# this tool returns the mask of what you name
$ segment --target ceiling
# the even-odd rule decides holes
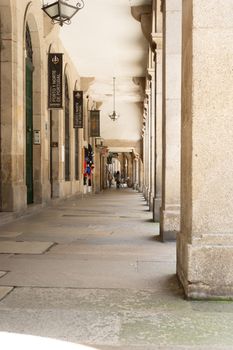
[[[146,4],[150,4],[152,0],[84,0],[85,4],[84,8],[73,17],[71,25],[62,27],[60,34],[61,40],[76,66],[81,77],[95,77],[91,85],[89,93],[98,101],[106,101],[112,98],[112,78],[116,76],[116,96],[120,99],[129,103],[143,101],[143,90],[140,85],[133,82],[133,77],[141,77],[145,76],[147,61],[148,44],[142,33],[141,26],[131,15],[131,6],[136,6]]]

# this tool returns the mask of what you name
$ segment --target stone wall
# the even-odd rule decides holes
[[[53,142],[57,143],[58,147],[53,149],[53,196],[67,196],[81,190],[80,182],[75,180],[74,155],[74,133],[72,117],[72,95],[74,88],[80,89],[80,78],[70,59],[59,40],[59,27],[51,24],[50,20],[41,9],[41,1],[37,0],[28,4],[27,0],[15,1],[2,1],[0,3],[1,31],[1,111],[0,117],[1,131],[1,201],[0,207],[2,211],[20,211],[25,209],[27,205],[26,170],[26,110],[25,89],[26,85],[25,78],[25,32],[27,23],[31,35],[33,54],[33,129],[41,132],[41,145],[33,145],[33,181],[34,203],[43,203],[49,201],[51,197],[50,168],[50,120],[53,126]],[[71,173],[69,182],[64,182],[64,158],[63,154],[64,136],[64,114],[62,110],[53,112],[51,121],[50,114],[47,108],[47,61],[49,52],[64,52],[64,71],[67,75],[70,95],[70,143]],[[83,131],[79,130],[80,164],[83,135]],[[80,165],[80,180],[82,167]]]

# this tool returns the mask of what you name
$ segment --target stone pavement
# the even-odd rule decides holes
[[[0,348],[10,350],[16,349],[31,350],[43,349],[74,350],[84,349],[109,350],[139,350],[196,349],[200,350],[233,349],[233,303],[229,302],[186,301],[175,277],[176,251],[175,243],[161,243],[156,239],[159,229],[158,225],[152,222],[150,213],[141,194],[129,189],[113,189],[98,195],[72,198],[43,209],[38,212],[0,227]]]

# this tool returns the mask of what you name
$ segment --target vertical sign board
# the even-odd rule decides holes
[[[63,78],[62,80],[63,72],[63,54],[59,53],[49,53],[48,58],[48,109],[62,109],[63,107]]]
[[[73,107],[74,123],[73,127],[76,128],[83,128],[83,91],[73,91]]]
[[[100,137],[100,111],[98,110],[92,110],[94,111],[90,111],[90,136],[93,137]]]

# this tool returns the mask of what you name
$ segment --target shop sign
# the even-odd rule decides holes
[[[48,56],[48,108],[51,109],[62,109],[63,107],[63,78],[62,80],[63,72],[63,54],[59,53],[50,53]]]
[[[100,111],[98,110],[92,110],[94,111],[90,111],[90,136],[93,137],[100,137]]]
[[[73,91],[73,113],[74,117],[73,126],[75,128],[83,128],[83,91]]]

